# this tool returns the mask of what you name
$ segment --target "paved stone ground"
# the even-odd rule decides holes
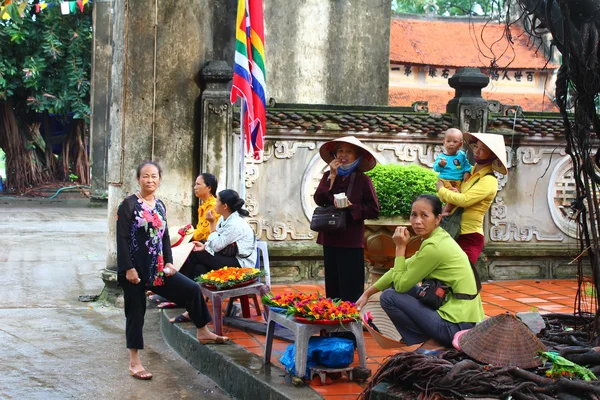
[[[146,349],[141,354],[144,364],[154,375],[153,381],[139,381],[130,377],[128,371],[128,355],[125,345],[124,330],[125,322],[122,310],[93,303],[78,302],[79,295],[95,295],[100,293],[103,283],[99,275],[105,264],[107,223],[106,208],[88,208],[87,201],[69,200],[55,202],[38,200],[8,199],[0,197],[0,355],[0,399],[186,399],[190,398],[219,399],[231,398],[211,380],[199,374],[164,343],[158,327],[158,310],[148,309],[145,330]]]

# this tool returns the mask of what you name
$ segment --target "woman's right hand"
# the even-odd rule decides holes
[[[192,251],[196,252],[205,250],[205,244],[202,243],[198,241],[193,241],[194,247],[192,250]]]
[[[409,231],[407,227],[401,226],[396,227],[396,228],[392,238],[397,247],[406,247],[411,237],[410,231]]]
[[[212,209],[207,212],[205,217],[208,222],[210,223],[214,223],[216,220],[215,214],[214,213],[214,209],[213,211]]]
[[[137,284],[141,281],[135,268],[131,268],[126,271],[126,278],[129,282],[133,284]]]
[[[356,302],[355,305],[358,311],[360,311],[367,303],[370,296],[366,293],[368,292],[364,292]]]
[[[329,175],[330,180],[333,180],[337,175],[337,169],[343,164],[338,159],[334,159],[329,165],[330,169],[330,177]]]

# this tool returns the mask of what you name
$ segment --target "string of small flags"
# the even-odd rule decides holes
[[[61,14],[66,15],[77,12],[78,9],[82,14],[84,11],[85,5],[89,3],[89,0],[77,0],[75,1],[64,1],[60,2],[60,6]],[[48,3],[36,1],[32,6],[34,7],[32,11],[36,14],[40,13],[41,11],[54,5],[53,3]],[[5,9],[12,1],[8,0],[4,3],[4,7],[0,7],[0,19],[7,20],[11,18],[9,14]],[[23,16],[28,3],[27,1],[23,1],[23,2],[19,4],[18,9],[19,15]]]

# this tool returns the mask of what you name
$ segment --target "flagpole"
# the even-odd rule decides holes
[[[242,99],[240,110],[240,164],[239,168],[240,174],[240,189],[239,194],[241,199],[245,200],[246,196],[245,195],[245,141],[244,120],[244,109],[245,105]]]

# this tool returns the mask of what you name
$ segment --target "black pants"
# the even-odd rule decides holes
[[[205,251],[192,252],[182,267],[179,272],[189,278],[193,280],[197,277],[210,271],[222,268],[228,266],[239,267],[240,265],[236,257],[228,257],[216,252],[214,256],[204,250]]]
[[[364,248],[347,248],[324,246],[325,288],[327,297],[340,299],[353,302],[357,301],[364,291],[365,278],[364,255]]]
[[[201,328],[208,324],[212,319],[199,286],[200,285],[179,273],[173,275],[165,278],[165,282],[163,286],[151,286],[147,288],[144,281],[134,285],[127,280],[124,275],[119,275],[119,282],[123,289],[124,293],[124,308],[126,319],[126,342],[127,348],[134,349],[144,349],[143,336],[143,328],[146,309],[146,300],[145,293],[147,289],[176,303],[182,306],[187,310],[192,321],[197,328]]]

